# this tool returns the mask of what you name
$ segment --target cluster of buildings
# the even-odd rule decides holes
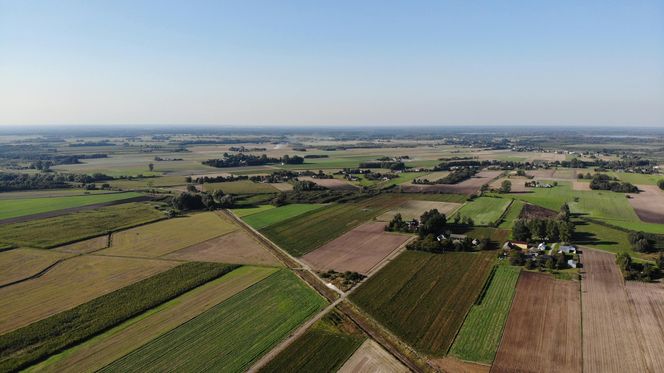
[[[536,244],[528,244],[527,242],[519,241],[506,241],[503,247],[505,257],[509,251],[514,249],[518,250],[522,250],[526,257],[526,259],[533,259],[539,261],[545,261],[559,253],[563,253],[567,256],[577,254],[577,250],[576,247],[568,245],[559,245],[557,249],[554,249],[543,242]],[[568,259],[567,263],[570,268],[577,268],[579,264],[575,259]]]

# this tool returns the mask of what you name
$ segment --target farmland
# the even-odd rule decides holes
[[[364,335],[344,315],[333,310],[317,322],[302,335],[259,371],[264,372],[332,372],[338,370],[343,363],[352,355],[365,339]]]
[[[3,371],[9,369],[16,369],[88,338],[103,330],[164,302],[212,279],[219,277],[235,268],[231,266],[203,263],[188,263],[92,300],[77,307],[58,313],[48,318],[1,336],[0,341],[0,348],[3,352],[0,367]],[[83,285],[77,285],[79,291],[87,289]]]
[[[405,184],[401,186],[401,190],[411,192],[437,192],[441,193],[464,194],[470,195],[477,192],[482,185],[489,183],[495,178],[499,176],[502,172],[500,171],[482,171],[470,179],[454,184],[436,184],[432,185],[410,184]]]
[[[400,206],[381,215],[376,219],[384,221],[390,221],[397,213],[401,215],[404,220],[419,219],[421,215],[425,212],[436,208],[441,213],[445,214],[448,216],[462,205],[458,203],[448,202],[425,201],[421,200],[410,200],[410,199],[403,202]]]
[[[183,217],[174,218],[126,230],[112,234],[111,240],[112,244],[108,249],[101,250],[97,254],[106,255],[146,257],[158,257],[172,252],[236,230],[238,227],[224,217],[213,212],[205,212]]]
[[[579,286],[578,282],[556,280],[548,275],[524,271],[519,278],[515,295],[502,340],[492,367],[491,372],[512,372],[516,371],[533,372],[546,371],[569,372],[580,372],[582,368],[581,313]],[[583,343],[584,348],[588,345],[593,343]]]
[[[0,286],[4,286],[8,284],[25,278],[33,275],[45,269],[70,255],[51,251],[36,249],[12,249],[14,250],[0,251]]]
[[[243,220],[255,229],[261,229],[266,227],[297,216],[317,209],[326,206],[321,204],[290,204],[284,206],[257,212],[244,217]]]
[[[446,354],[464,320],[465,316],[481,292],[494,261],[491,253],[459,253],[431,254],[420,252],[406,251],[378,272],[352,294],[351,299],[397,335],[423,352],[437,356],[442,356]]]
[[[335,270],[339,272],[352,271],[367,274],[386,257],[409,239],[410,235],[397,234],[383,231],[385,224],[381,222],[371,222],[359,226],[355,228],[302,257],[303,260],[319,271]]]
[[[499,344],[512,301],[520,271],[520,267],[498,266],[485,293],[481,298],[471,309],[450,350],[450,354],[465,360],[489,363],[493,361]]]
[[[215,183],[209,183],[203,184],[203,190],[208,191],[220,190],[227,194],[250,194],[273,193],[279,192],[279,190],[267,183],[256,183],[249,180],[240,180],[238,181]]]
[[[497,221],[501,216],[510,203],[510,200],[506,199],[490,197],[479,197],[463,205],[457,212],[458,215],[472,218],[476,225],[490,225]]]
[[[340,373],[364,373],[381,372],[406,373],[410,371],[400,362],[372,340],[368,339],[361,345],[339,370]]]
[[[261,230],[268,238],[293,255],[300,256],[310,252],[358,225],[377,216],[401,202],[399,199],[380,196],[358,203],[333,204],[327,207],[308,212],[295,217],[270,226]]]
[[[194,370],[241,371],[266,352],[299,324],[324,306],[324,300],[305,285],[292,273],[285,270],[281,270],[225,301],[213,307],[186,323],[155,339],[102,369],[102,371],[145,372],[183,369]],[[182,360],[180,356],[188,356]]]
[[[514,223],[514,221],[518,219],[524,206],[524,202],[519,200],[514,200],[510,206],[509,209],[501,221],[498,227],[505,229],[511,229]]]
[[[100,208],[95,210],[83,211],[56,217],[4,225],[0,225],[0,240],[4,243],[15,244],[13,245],[41,248],[49,248],[85,239],[164,218],[164,214],[149,204],[141,203],[130,203],[119,206],[112,206]]]
[[[81,344],[67,350],[33,367],[30,371],[69,372],[97,370],[116,360],[153,339],[186,322],[274,273],[277,269],[244,266],[183,294],[147,312],[130,319],[119,325]]]
[[[11,200],[3,200],[0,210],[0,220],[5,219],[38,214],[58,210],[90,205],[99,204],[141,196],[139,193],[127,192],[129,193],[115,193],[95,194],[76,196],[53,197],[47,198],[23,198]]]

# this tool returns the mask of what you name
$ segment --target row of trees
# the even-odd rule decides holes
[[[216,190],[212,193],[202,192],[198,192],[194,190],[189,190],[174,197],[171,202],[173,207],[177,210],[183,211],[204,210],[214,210],[218,208],[228,208],[233,207],[235,201],[231,195],[226,195],[220,190]]]
[[[67,188],[71,186],[71,183],[77,183],[86,184],[103,181],[112,180],[113,178],[104,174],[96,173],[91,175],[83,174],[40,173],[36,174],[6,173],[0,173],[0,191],[8,191],[27,190],[44,189]]]
[[[413,180],[412,184],[429,184],[427,185],[436,184],[456,184],[462,181],[469,179],[475,175],[479,170],[472,168],[464,168],[462,169],[454,170],[449,174],[439,179],[431,181],[425,178],[421,179],[417,179]]]
[[[242,153],[236,154],[224,153],[222,159],[211,159],[203,161],[202,164],[218,168],[252,166],[281,163],[288,164],[300,164],[304,163],[304,158],[296,155],[292,156],[285,155],[280,158],[269,157],[265,154],[260,156]]]
[[[545,241],[554,242],[562,241],[563,242],[570,242],[574,232],[574,224],[569,221],[554,219],[517,219],[514,224],[512,234],[515,240],[528,242],[537,239]]]
[[[609,190],[614,192],[631,193],[639,193],[638,187],[637,187],[630,183],[626,182],[620,182],[617,178],[613,178],[607,175],[603,174],[595,174],[592,179],[590,183],[590,188],[594,190]]]
[[[638,263],[634,262],[628,253],[620,253],[616,255],[616,261],[623,275],[626,280],[633,280],[649,282],[661,277],[662,273],[661,269],[664,264],[664,256],[660,255],[657,261],[658,265],[654,265],[649,263]]]

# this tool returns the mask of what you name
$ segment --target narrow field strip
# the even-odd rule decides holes
[[[75,196],[52,197],[50,198],[24,198],[13,200],[3,200],[0,206],[0,220],[30,215],[34,215],[47,212],[71,208],[122,200],[141,196],[142,194],[131,192],[125,193],[115,193],[95,194]]]
[[[84,343],[69,349],[33,367],[27,371],[36,372],[67,372],[96,371],[129,353],[161,335],[190,320],[205,311],[274,273],[278,269],[274,268],[243,266],[219,278],[186,293],[147,312],[129,320],[106,332]]]
[[[158,372],[178,370],[239,372],[248,368],[252,362],[268,351],[306,319],[324,307],[326,303],[323,299],[288,270],[281,270],[266,279],[245,290],[143,346],[104,368],[101,372]]]

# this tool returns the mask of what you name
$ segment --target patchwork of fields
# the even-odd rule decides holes
[[[442,356],[446,354],[464,320],[466,314],[479,296],[494,263],[493,253],[459,253],[431,254],[420,252],[406,251],[371,278],[351,295],[352,300],[397,335],[421,351],[436,356]]]
[[[86,195],[40,198],[23,198],[11,200],[2,200],[0,211],[0,220],[43,213],[53,211],[90,205],[100,204],[109,202],[122,200],[142,196],[138,193],[128,192],[126,193],[103,193]]]

